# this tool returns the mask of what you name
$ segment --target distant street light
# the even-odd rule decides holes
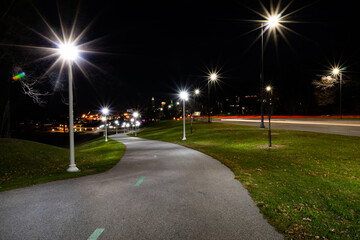
[[[186,119],[185,112],[185,102],[188,98],[188,93],[185,91],[181,91],[179,95],[180,97],[183,101],[183,139],[181,140],[186,140],[185,127],[185,117]]]
[[[66,170],[69,172],[78,172],[79,170],[76,166],[75,162],[74,141],[74,127],[73,104],[73,90],[72,85],[73,83],[72,65],[73,61],[78,57],[78,50],[76,46],[71,44],[59,44],[58,47],[58,52],[63,60],[67,62],[68,68],[68,74],[69,108],[69,138],[70,142],[69,146],[70,150],[70,164],[68,169]]]
[[[200,94],[200,90],[199,89],[195,89],[194,92],[194,94],[193,107],[194,105],[193,109],[196,105],[196,101],[195,101],[197,96]],[[189,129],[191,129],[190,133],[192,134],[192,130],[193,116],[193,111],[191,111],[191,126],[190,124],[191,128]]]
[[[138,112],[134,112],[133,115],[133,116],[135,120],[135,136],[137,136],[137,128],[138,126],[137,121],[138,123],[137,118],[139,117],[139,113]]]
[[[119,122],[118,120],[115,120],[116,132],[116,134],[118,134],[118,130]]]
[[[107,136],[107,116],[109,112],[109,109],[108,108],[104,108],[103,107],[102,112],[104,115],[104,124],[105,138],[105,142],[106,142],[108,141]]]
[[[266,21],[261,23],[261,64],[260,83],[260,101],[261,119],[260,128],[265,128],[264,122],[263,105],[263,98],[264,78],[264,30],[266,30],[276,28],[279,24],[280,18],[280,14],[277,14],[267,17]]]
[[[332,74],[336,76],[340,75],[339,76],[340,80],[340,98],[339,103],[340,101],[339,105],[340,119],[342,119],[342,69],[340,69],[337,67],[336,67],[332,69]]]
[[[268,117],[269,125],[268,129],[269,143],[269,148],[272,147],[271,138],[271,123],[272,107],[272,88],[271,86],[267,86],[266,89],[267,93],[268,91],[269,97],[269,102]]]
[[[212,122],[211,121],[210,116],[211,115],[210,110],[210,87],[211,83],[217,81],[218,78],[217,73],[211,73],[208,80],[208,123]]]

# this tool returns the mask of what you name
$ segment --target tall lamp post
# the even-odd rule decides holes
[[[135,120],[135,136],[137,136],[137,118],[139,117],[139,113],[138,112],[134,112],[133,115],[133,116]]]
[[[118,134],[118,130],[119,122],[118,120],[115,120],[116,132],[116,134]]]
[[[267,93],[268,91],[269,97],[269,102],[268,117],[269,125],[268,129],[269,143],[269,148],[273,147],[272,146],[271,139],[271,123],[272,107],[272,88],[271,86],[267,86],[266,89]]]
[[[261,23],[261,63],[260,82],[260,111],[261,117],[260,128],[265,128],[264,122],[263,103],[263,98],[264,78],[264,28],[269,29],[275,28],[278,26],[279,22],[280,15],[278,14],[279,15],[270,16],[265,22]]]
[[[195,89],[194,92],[194,105],[195,107],[195,103],[196,95],[197,97],[200,93],[200,90],[199,89]],[[193,116],[193,111],[191,111],[191,123],[190,127],[191,125],[191,129],[190,133],[192,134],[192,130]]]
[[[332,74],[336,76],[340,75],[339,76],[340,80],[340,91],[339,95],[340,93],[339,107],[340,119],[342,119],[342,72],[341,70],[343,69],[335,68],[333,69],[332,70]]]
[[[216,81],[218,78],[217,74],[215,73],[211,73],[208,80],[208,123],[212,122],[211,121],[210,116],[211,115],[210,110],[210,87],[211,83]]]
[[[102,112],[104,116],[104,124],[105,138],[105,142],[109,141],[108,140],[107,137],[107,116],[109,112],[109,109],[108,108],[104,108],[103,107]]]
[[[188,93],[185,91],[181,91],[179,95],[180,95],[180,97],[183,101],[183,139],[181,140],[186,140],[185,127],[185,117],[186,119],[185,112],[185,102],[188,98]]]
[[[73,83],[72,64],[74,60],[78,57],[78,51],[77,47],[71,44],[60,44],[58,47],[58,51],[61,57],[62,58],[67,62],[68,68],[68,75],[69,103],[69,139],[70,145],[69,143],[70,157],[70,164],[68,169],[66,170],[69,172],[76,172],[80,171],[76,166],[75,162],[74,141],[74,127],[73,106],[73,89],[72,85]]]

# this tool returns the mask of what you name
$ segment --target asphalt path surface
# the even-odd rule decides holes
[[[283,239],[282,235],[276,232],[263,217],[239,181],[235,180],[232,172],[218,161],[202,153],[175,144],[129,137],[119,134],[110,137],[125,144],[127,149],[120,163],[105,173],[73,179],[52,182],[0,193],[0,239],[8,240],[25,239],[74,239],[79,240],[112,239],[152,239],[238,239]]]
[[[301,131],[306,131],[323,133],[345,135],[356,136],[360,136],[360,121],[342,120],[306,120],[280,119],[271,119],[271,128],[276,129],[296,130]],[[260,126],[260,119],[213,119],[213,122],[217,122],[233,124],[253,126]],[[268,119],[265,119],[264,123],[266,128],[268,128]]]

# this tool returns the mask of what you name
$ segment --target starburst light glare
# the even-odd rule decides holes
[[[109,109],[107,108],[103,108],[102,111],[103,114],[107,115],[109,113]]]
[[[134,119],[135,118],[139,117],[139,113],[138,112],[134,112],[133,115]]]
[[[270,92],[272,90],[271,86],[267,86],[266,89],[267,92]]]
[[[279,24],[280,14],[279,14],[277,15],[276,15],[269,17],[267,21],[266,20],[266,25],[270,27],[271,28],[275,27]]]
[[[212,73],[211,75],[210,73],[210,80],[213,81],[217,80],[217,74],[216,73]]]
[[[334,68],[332,71],[333,74],[336,75],[340,73],[340,69],[338,68]]]
[[[195,89],[195,95],[196,95],[200,94],[200,90],[199,89]]]
[[[78,56],[79,52],[78,48],[74,45],[70,43],[65,43],[67,44],[59,44],[58,49],[58,51],[61,57],[65,60],[71,60],[71,61],[75,60]]]
[[[182,100],[187,100],[188,98],[188,93],[185,91],[181,91],[179,95]]]

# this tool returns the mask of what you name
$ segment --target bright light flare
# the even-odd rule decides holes
[[[194,93],[196,94],[194,95],[199,95],[200,94],[200,90],[199,89],[195,89]]]
[[[100,111],[104,114],[107,115],[109,113],[109,109],[108,108],[104,108]]]
[[[255,28],[249,31],[248,33],[262,29],[261,32],[255,40],[250,44],[249,48],[257,42],[261,38],[266,34],[265,45],[268,43],[270,38],[272,38],[277,48],[279,36],[283,39],[290,48],[292,47],[286,35],[289,32],[301,36],[301,35],[293,30],[286,26],[286,24],[291,23],[301,23],[301,21],[292,20],[291,17],[296,13],[311,5],[311,4],[303,6],[303,7],[289,11],[291,5],[294,1],[290,1],[286,4],[283,5],[284,1],[279,1],[275,4],[273,0],[268,1],[259,1],[261,9],[259,10],[250,9],[262,19],[248,21],[258,23]],[[265,6],[264,2],[266,2],[268,6]]]
[[[58,48],[58,52],[63,59],[65,60],[69,60],[74,61],[79,56],[79,52],[78,47],[70,43],[66,43],[68,44],[59,44]]]
[[[187,100],[189,95],[188,92],[184,91],[181,91],[179,94],[180,98],[183,100]]]
[[[340,73],[340,69],[339,68],[335,68],[332,70],[332,74],[337,75]]]
[[[138,118],[139,117],[139,113],[138,112],[134,112],[133,115],[134,118]]]
[[[271,86],[267,86],[266,89],[267,92],[269,92],[273,89],[272,88]]]
[[[281,14],[276,14],[278,15],[271,16],[267,19],[266,24],[269,28],[273,28],[278,26],[279,25],[280,15]]]
[[[211,73],[210,75],[210,79],[211,81],[215,81],[219,78],[218,77],[216,73]]]

